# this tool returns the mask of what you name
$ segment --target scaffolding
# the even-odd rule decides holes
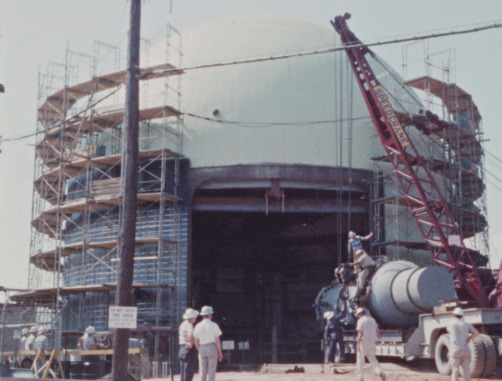
[[[48,323],[54,333],[54,347],[60,349],[64,335],[81,332],[90,324],[101,330],[108,329],[108,307],[113,304],[117,282],[119,226],[122,200],[121,174],[122,162],[122,126],[125,111],[123,102],[126,71],[118,69],[122,63],[119,48],[96,41],[92,56],[67,50],[65,63],[48,63],[47,72],[39,75],[39,98],[32,213],[29,285],[31,291],[17,295],[16,300],[44,312],[37,320],[38,324]],[[180,318],[180,310],[186,304],[186,291],[181,285],[183,266],[186,261],[188,222],[186,176],[189,162],[181,156],[182,146],[181,84],[182,76],[182,37],[171,25],[161,37],[164,42],[151,49],[150,42],[145,42],[141,62],[148,62],[140,70],[141,92],[138,179],[138,203],[133,287],[138,313],[138,324],[157,327],[176,326]],[[155,341],[155,355],[159,356],[159,337]],[[161,64],[149,65],[150,59],[156,59]]]
[[[439,116],[424,115],[423,110],[414,115],[398,113],[408,132],[414,135],[414,142],[418,144],[428,167],[434,175],[450,206],[463,237],[468,239],[470,247],[480,254],[475,256],[478,265],[483,266],[487,264],[488,246],[488,235],[484,164],[483,135],[481,116],[470,94],[455,84],[455,53],[452,49],[430,53],[428,41],[406,45],[403,49],[403,68],[404,84],[419,91],[426,110],[430,110]],[[424,244],[405,238],[414,236],[413,228],[403,223],[399,216],[407,212],[401,193],[385,163],[385,157],[375,153],[375,171],[373,191],[374,219],[375,226],[378,230],[376,246],[381,254],[389,254],[398,258],[405,252],[414,252],[427,249]],[[424,64],[425,75],[420,75],[412,79],[406,79],[416,63]],[[412,51],[418,47],[422,48],[422,58],[413,58]]]

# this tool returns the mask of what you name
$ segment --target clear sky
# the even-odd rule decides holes
[[[7,140],[35,132],[39,70],[44,72],[48,62],[64,62],[66,49],[92,54],[94,40],[124,47],[121,54],[126,55],[125,47],[129,18],[129,2],[123,0],[0,0],[0,83],[5,84],[6,92],[0,95],[0,135]],[[142,25],[142,37],[151,39],[162,30],[168,22],[180,30],[207,20],[238,14],[275,14],[311,20],[330,26],[329,21],[335,16],[349,11],[353,16],[348,25],[362,41],[369,42],[440,32],[502,22],[502,0],[471,1],[461,0],[249,0],[171,0],[145,0],[143,4]],[[482,116],[488,154],[488,207],[492,261],[497,265],[502,253],[502,216],[498,214],[502,206],[502,175],[501,148],[502,140],[502,107],[501,103],[502,91],[502,28],[486,31],[431,40],[429,44],[429,52],[453,52],[455,59],[455,83],[472,94]],[[34,137],[15,141],[4,141],[1,146],[0,169],[0,285],[12,288],[23,288],[27,286],[33,177]],[[401,73],[403,52],[402,43],[372,49]]]

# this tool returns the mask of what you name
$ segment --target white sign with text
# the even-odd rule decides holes
[[[137,307],[109,306],[109,311],[108,328],[122,328],[133,329],[137,328]]]

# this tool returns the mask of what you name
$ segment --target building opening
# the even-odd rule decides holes
[[[333,280],[333,270],[337,263],[338,243],[336,233],[337,216],[333,214],[287,214],[194,212],[192,222],[192,306],[200,307],[207,304],[215,308],[214,320],[221,326],[223,333],[222,340],[233,342],[234,350],[229,351],[232,363],[259,363],[318,362],[322,360],[320,345],[321,334],[312,305],[319,290]],[[344,234],[341,238],[343,249],[346,244],[346,238]],[[347,254],[344,249],[343,260]]]

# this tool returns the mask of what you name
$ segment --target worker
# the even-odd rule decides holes
[[[373,232],[372,232],[365,236],[364,237],[356,235],[356,233],[352,231],[349,231],[348,236],[349,240],[348,241],[348,252],[349,260],[352,261],[355,259],[354,256],[357,250],[364,250],[362,243],[362,241],[364,241],[368,240],[373,236]]]
[[[29,331],[29,335],[26,340],[25,343],[25,350],[32,351],[30,350],[34,350],[34,342],[38,333],[38,327],[36,326],[32,326]]]
[[[222,333],[218,325],[212,321],[213,314],[214,312],[212,307],[208,306],[203,306],[199,314],[204,318],[194,329],[194,342],[198,351],[200,381],[214,381],[217,367],[217,362],[223,360],[222,347],[220,337]]]
[[[180,367],[180,381],[192,381],[194,375],[196,370],[197,362],[197,349],[195,348],[193,332],[194,332],[194,324],[199,314],[198,311],[191,308],[187,308],[183,316],[183,321],[179,328],[179,343],[180,347],[179,351]]]
[[[19,350],[25,350],[25,344],[29,334],[29,329],[27,328],[23,328],[21,332],[21,336],[19,344]]]
[[[356,329],[357,331],[357,381],[363,381],[363,374],[365,359],[366,357],[374,369],[376,374],[380,376],[381,380],[385,381],[386,377],[376,357],[376,341],[380,339],[380,330],[375,320],[371,316],[367,316],[365,309],[359,307],[356,311],[356,316],[358,320]]]
[[[33,349],[38,352],[38,351],[42,350],[46,351],[50,349],[49,345],[49,341],[47,335],[45,334],[49,331],[44,327],[40,327],[38,331],[38,334],[33,344]]]
[[[451,322],[447,324],[447,330],[450,335],[450,364],[452,369],[451,380],[454,381],[459,381],[459,366],[462,366],[464,378],[467,381],[471,380],[470,374],[471,352],[469,348],[469,342],[471,341],[479,335],[479,331],[469,323],[463,320],[464,312],[462,308],[456,307],[453,312],[455,319]]]
[[[84,334],[79,340],[77,344],[77,348],[81,350],[90,350],[97,349],[98,345],[95,337],[96,329],[92,326],[88,326],[85,330]]]
[[[350,265],[354,266],[358,275],[357,282],[357,291],[354,300],[358,301],[360,296],[365,294],[366,281],[373,272],[377,263],[362,249],[356,250],[355,261],[350,264]]]
[[[339,358],[341,362],[345,361],[345,346],[343,337],[342,326],[346,319],[344,318],[346,310],[345,309],[345,303],[340,312],[336,314],[332,311],[326,311],[323,316],[326,320],[326,326],[324,332],[324,339],[328,344],[328,349],[326,358],[327,362],[333,362],[334,360],[338,343],[339,354]]]

